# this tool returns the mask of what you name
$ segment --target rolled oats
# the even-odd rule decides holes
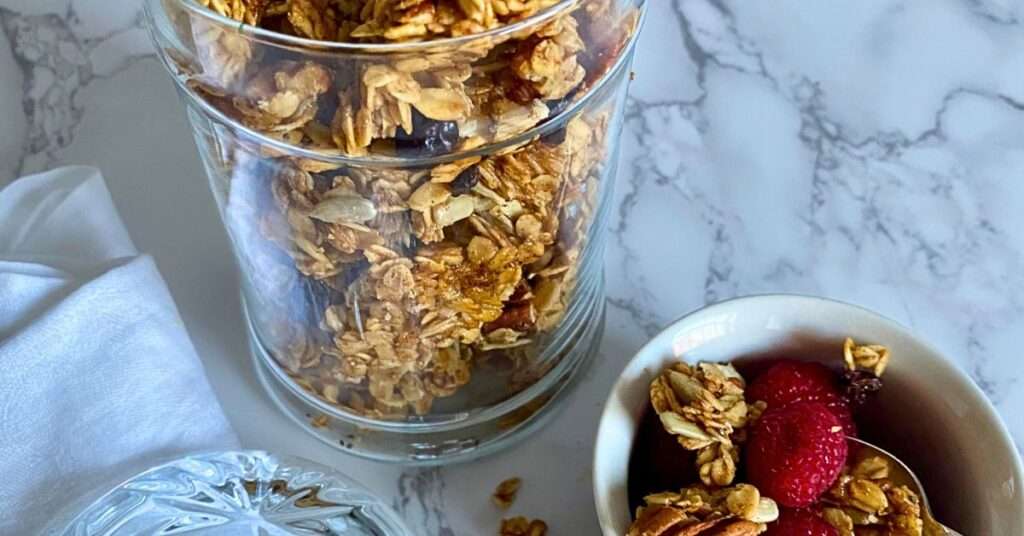
[[[890,352],[885,346],[877,345],[856,345],[852,338],[846,338],[843,346],[844,372],[843,376],[846,394],[849,400],[855,404],[863,404],[867,399],[880,390],[883,384],[881,377],[885,371],[890,359]]]
[[[492,496],[492,502],[500,508],[505,509],[509,508],[515,500],[517,494],[521,486],[522,482],[520,478],[511,478],[501,482],[496,488]]]
[[[890,357],[890,353],[887,347],[880,345],[857,345],[852,338],[846,338],[844,342],[844,361],[848,370],[868,370],[878,377],[882,376],[889,362]]]
[[[521,516],[511,518],[502,520],[498,534],[500,536],[546,536],[548,527],[544,521],[540,520],[530,520]]]
[[[779,510],[774,501],[761,495],[757,488],[748,484],[740,484],[727,488],[710,488],[702,486],[687,487],[677,492],[666,492],[649,495],[644,498],[645,505],[639,508],[627,536],[632,536],[723,535],[752,536],[767,531],[766,524],[778,518]]]
[[[679,444],[688,450],[698,451],[696,461],[701,481],[710,486],[725,486],[731,484],[736,474],[736,465],[739,459],[738,443],[743,437],[741,432],[751,420],[752,413],[744,398],[745,382],[733,366],[714,363],[700,363],[694,366],[684,363],[677,363],[665,369],[650,385],[651,404],[657,413],[665,430],[676,437]],[[763,404],[758,402],[754,414],[760,414]]]
[[[836,529],[840,536],[850,536],[873,533],[895,536],[920,536],[925,533],[925,520],[920,499],[909,487],[897,484],[890,479],[891,468],[888,461],[879,457],[867,457],[846,468],[841,476],[822,499],[826,505],[822,513],[823,518]]]
[[[546,368],[536,364],[536,344],[558,329],[574,292],[588,232],[595,217],[604,169],[610,109],[600,107],[562,122],[554,135],[517,140],[489,153],[421,167],[347,164],[343,157],[434,157],[470,151],[525,133],[568,107],[606,67],[635,29],[636,16],[617,14],[627,23],[608,36],[609,8],[604,0],[588,0],[523,31],[448,46],[427,44],[415,53],[355,54],[343,61],[311,44],[309,52],[268,46],[235,29],[195,17],[187,28],[195,56],[178,65],[197,96],[246,128],[306,152],[302,156],[239,136],[218,141],[232,196],[241,198],[263,241],[246,253],[275,268],[260,271],[260,279],[275,271],[291,273],[289,282],[262,285],[268,296],[295,295],[294,303],[281,304],[280,336],[272,338],[275,356],[302,386],[328,402],[373,418],[396,419],[428,413],[436,399],[451,396],[470,381],[474,364],[492,354],[506,356],[519,369],[511,376],[510,389],[522,389],[522,379]],[[198,0],[203,6],[233,20],[292,36],[328,42],[399,43],[468,35],[515,23],[558,3],[553,0]],[[736,448],[713,441],[701,452],[702,472],[708,482],[727,483],[735,477]],[[739,407],[718,415],[734,422]],[[712,426],[713,437],[730,437]]]

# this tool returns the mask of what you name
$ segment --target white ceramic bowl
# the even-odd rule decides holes
[[[643,347],[628,364],[614,386],[603,411],[596,440],[593,471],[596,510],[604,536],[623,536],[632,520],[627,495],[628,462],[640,419],[648,407],[648,384],[665,365],[682,358],[689,362],[789,356],[839,362],[843,338],[850,336],[859,342],[886,344],[894,358],[884,377],[885,385],[878,398],[862,411],[867,421],[861,431],[869,440],[872,431],[886,430],[889,436],[875,440],[908,462],[922,480],[938,518],[966,535],[1024,535],[1024,473],[1021,460],[1003,423],[978,387],[934,348],[893,321],[859,307],[819,298],[785,295],[740,298],[704,308],[679,319]]]

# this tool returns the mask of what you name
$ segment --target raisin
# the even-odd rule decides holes
[[[551,132],[545,134],[540,137],[541,142],[548,145],[560,145],[565,141],[567,132],[566,127],[562,127]]]
[[[329,91],[321,95],[317,100],[317,104],[316,113],[314,117],[315,121],[323,125],[331,125],[336,112],[339,106],[339,99],[336,92]]]
[[[573,90],[560,99],[546,101],[549,111],[548,117],[538,124],[543,124],[555,117],[566,109],[572,104],[576,91],[577,90]],[[559,145],[564,142],[566,135],[565,126],[541,136],[540,140],[544,143],[550,145]]]
[[[468,193],[478,184],[480,177],[479,169],[477,165],[473,165],[460,173],[448,186],[453,196],[458,196]]]
[[[844,371],[844,380],[846,396],[852,404],[859,405],[867,401],[867,399],[882,388],[882,380],[871,372],[859,370],[853,371]]]
[[[549,109],[549,113],[548,117],[554,117],[570,106],[574,100],[575,95],[578,90],[574,89],[561,98],[547,101],[545,103]]]
[[[410,134],[400,127],[396,130],[395,145],[399,154],[410,156],[434,156],[446,153],[452,152],[459,139],[459,131],[457,123],[450,121],[438,121],[430,119],[413,110],[413,132]]]

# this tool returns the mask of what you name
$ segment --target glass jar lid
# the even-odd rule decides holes
[[[119,485],[82,511],[60,534],[64,536],[107,536],[197,534],[221,536],[264,535],[272,536],[311,535],[344,536],[407,536],[412,535],[392,509],[362,486],[332,468],[297,457],[276,455],[260,451],[227,451],[189,456],[154,467]]]

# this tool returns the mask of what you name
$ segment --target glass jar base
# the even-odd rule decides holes
[[[518,395],[484,411],[485,415],[470,415],[462,422],[437,424],[376,421],[368,427],[365,418],[350,416],[301,388],[282,370],[256,337],[247,308],[243,302],[254,364],[260,382],[274,403],[301,428],[338,450],[371,460],[419,466],[428,466],[469,461],[508,447],[541,428],[566,398],[579,375],[597,353],[605,323],[604,281],[600,276],[585,297],[586,303],[571,332],[565,334],[564,354],[559,360],[559,364],[529,388]]]

